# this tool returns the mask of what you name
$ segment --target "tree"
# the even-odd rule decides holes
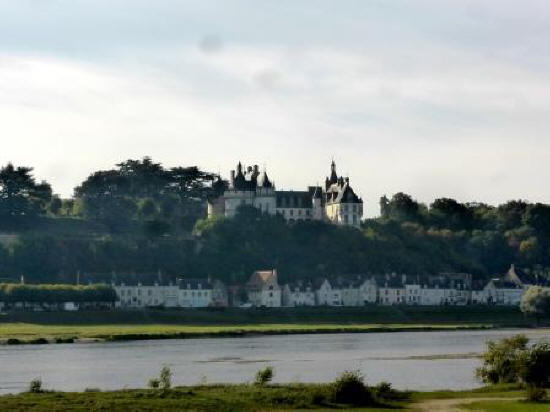
[[[410,195],[400,192],[393,195],[391,200],[389,203],[389,215],[390,217],[400,221],[409,220],[418,220],[419,216],[419,205]]]
[[[48,207],[49,211],[54,215],[58,215],[62,207],[62,202],[58,195],[57,197],[57,195],[52,196],[52,197]]]
[[[545,288],[538,286],[531,286],[523,296],[521,302],[520,307],[523,313],[536,316],[537,325],[541,317],[546,317],[550,316],[550,288]]]
[[[10,163],[0,169],[0,222],[10,222],[11,219],[16,219],[22,217],[34,217],[39,215],[45,213],[45,208],[52,196],[52,191],[50,185],[45,182],[37,183],[31,173],[33,169],[28,167],[15,167]]]
[[[453,199],[447,198],[438,198],[430,206],[430,215],[437,224],[441,227],[449,227],[457,229],[470,229],[473,222],[473,212],[465,205],[460,203]]]
[[[525,335],[520,334],[497,342],[491,341],[487,342],[488,349],[482,356],[483,362],[483,366],[476,370],[477,377],[486,383],[492,384],[503,383],[515,383],[520,380],[523,357],[527,349],[528,339]]]

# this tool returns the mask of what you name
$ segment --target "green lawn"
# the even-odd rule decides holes
[[[21,411],[25,410],[42,411],[169,411],[195,410],[200,411],[233,411],[302,410],[306,409],[325,410],[354,410],[375,411],[406,410],[425,411],[430,410],[430,402],[441,400],[453,402],[452,410],[498,411],[509,412],[524,411],[543,412],[550,411],[550,403],[535,404],[512,399],[525,397],[525,393],[515,385],[484,388],[472,391],[415,393],[410,396],[404,395],[404,401],[383,401],[372,407],[354,408],[350,405],[334,403],[331,399],[331,384],[288,384],[260,386],[241,384],[239,385],[211,385],[187,387],[179,387],[165,392],[157,390],[124,390],[108,392],[93,391],[83,392],[49,392],[37,394],[26,393],[0,396],[0,410]],[[467,402],[473,398],[485,398],[481,401],[461,405],[460,400]],[[512,398],[508,400],[487,400],[486,398]]]
[[[130,390],[110,392],[96,392],[74,393],[57,392],[38,394],[27,393],[0,397],[0,406],[2,410],[9,411],[23,410],[44,411],[157,411],[182,411],[186,410],[209,411],[247,411],[270,410],[322,409],[345,409],[350,406],[331,403],[329,385],[296,385],[277,385],[262,387],[251,385],[218,385],[176,388],[165,393],[151,390]],[[390,403],[377,408],[370,408],[369,411],[381,411],[395,408]]]

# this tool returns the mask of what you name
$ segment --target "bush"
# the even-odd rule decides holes
[[[521,379],[527,384],[534,387],[544,388],[545,387],[550,387],[550,343],[540,343],[534,345],[524,354],[521,365],[520,372]]]
[[[160,388],[164,390],[166,390],[171,388],[171,383],[172,373],[169,367],[168,366],[164,366],[161,370],[159,378]]]
[[[29,385],[29,392],[32,393],[41,393],[43,392],[42,387],[42,382],[40,378],[36,378],[32,380]]]
[[[373,395],[370,390],[364,382],[364,376],[358,371],[346,371],[340,375],[332,385],[332,397],[334,402],[354,405],[359,406],[366,406],[374,403]]]
[[[536,402],[542,402],[546,400],[547,398],[547,394],[545,389],[540,387],[528,386],[527,389],[527,398],[529,401]]]
[[[160,380],[157,378],[151,378],[148,382],[148,387],[152,389],[158,389],[160,386]]]
[[[274,368],[269,366],[259,370],[256,374],[254,383],[257,385],[264,385],[268,383],[272,380],[274,375]]]
[[[375,388],[374,386],[374,391],[377,398],[385,400],[395,399],[396,391],[391,387],[391,383],[387,382],[380,382]]]
[[[485,383],[491,384],[504,383],[515,383],[519,381],[522,364],[527,347],[528,339],[523,335],[517,335],[510,338],[503,339],[498,342],[490,341],[487,343],[488,349],[483,355],[483,366],[476,370],[477,377]]]

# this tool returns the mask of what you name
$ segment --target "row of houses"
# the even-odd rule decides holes
[[[547,285],[546,281],[523,273],[519,274],[513,265],[504,276],[483,283],[473,282],[471,275],[462,273],[443,273],[432,276],[410,276],[393,274],[341,276],[334,279],[320,278],[313,281],[298,281],[280,285],[276,269],[254,272],[245,285],[227,287],[220,281],[208,279],[181,279],[172,283],[112,283],[118,297],[116,306],[122,308],[138,308],[159,306],[168,307],[220,307],[231,306],[254,307],[337,306],[392,305],[463,305],[474,304],[519,305],[524,292],[532,285]]]

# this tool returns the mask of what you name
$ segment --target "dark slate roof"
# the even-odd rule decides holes
[[[213,286],[211,282],[207,279],[189,279],[185,278],[183,279],[178,279],[178,284],[180,289],[184,289],[197,290],[199,289],[199,284],[201,285],[201,289],[213,289]]]
[[[291,292],[297,292],[295,291],[303,292],[307,292],[309,287],[309,291],[312,292],[314,291],[314,286],[309,282],[296,281],[294,282],[290,282],[287,284]]]
[[[270,188],[273,186],[267,175],[266,171],[264,170],[260,178],[260,186],[264,188]]]
[[[276,200],[277,208],[312,208],[312,194],[308,191],[276,191]]]

